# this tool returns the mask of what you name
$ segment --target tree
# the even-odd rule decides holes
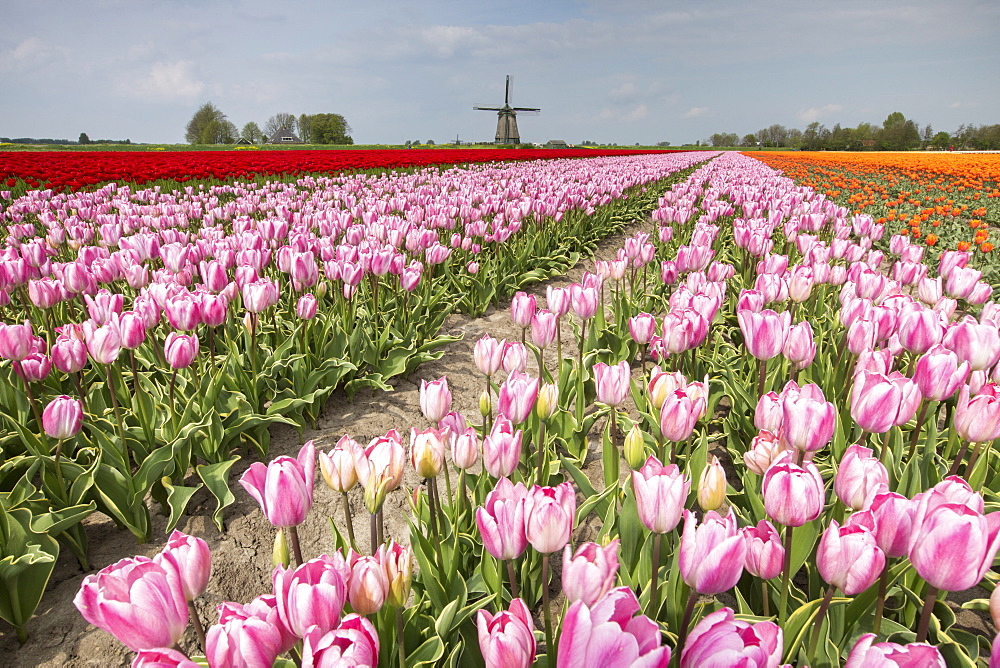
[[[305,143],[315,143],[312,138],[311,125],[312,116],[305,114],[301,114],[298,118],[298,133],[301,140]]]
[[[949,133],[941,131],[935,134],[931,142],[931,145],[939,149],[944,149],[951,145],[952,139]]]
[[[919,146],[920,140],[920,134],[915,122],[907,119],[901,112],[892,112],[883,123],[882,130],[877,133],[876,140],[880,150],[907,150]]]
[[[262,143],[266,139],[258,125],[255,122],[251,121],[244,125],[240,133],[240,138],[252,144]]]
[[[737,144],[739,137],[734,133],[716,133],[711,135],[706,144],[710,143],[713,147],[734,146]]]
[[[295,132],[296,121],[295,117],[289,113],[277,113],[270,118],[266,123],[264,127],[264,133],[269,138],[278,132]]]
[[[753,147],[757,146],[758,140],[756,134],[751,133],[743,136],[740,142],[740,147]]]
[[[656,144],[659,147],[668,147],[672,144],[668,141],[661,141]],[[581,145],[588,145],[585,143]]]
[[[203,141],[204,139],[219,136],[219,127],[226,119],[225,114],[211,103],[207,102],[198,109],[188,123],[186,129],[185,138],[187,142],[192,144],[207,143],[219,143],[216,141]],[[210,131],[206,132],[213,123],[215,124]]]
[[[327,113],[308,115],[308,133],[310,137],[310,142],[314,144],[332,144],[349,145],[353,144],[353,140],[349,134],[351,129],[345,118],[341,114]]]
[[[239,132],[234,123],[228,120],[225,120],[220,123],[218,143],[227,144],[234,144],[239,137]]]
[[[88,136],[86,132],[81,132],[78,140],[78,144],[82,145],[86,145],[92,143]]]

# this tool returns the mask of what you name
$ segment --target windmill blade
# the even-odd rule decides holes
[[[505,99],[505,105],[509,105],[511,89],[511,80],[510,75],[506,75]]]
[[[486,107],[477,105],[473,105],[473,110],[482,110],[497,111],[501,111],[501,108],[491,107]]]
[[[541,108],[511,108],[515,111],[522,112],[539,112]]]

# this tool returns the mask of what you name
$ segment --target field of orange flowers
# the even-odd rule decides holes
[[[909,235],[938,251],[953,249],[973,251],[980,264],[989,265],[989,256],[1000,239],[1000,154],[906,153],[846,153],[756,152],[751,155],[800,183],[813,188],[857,213],[869,214],[880,223],[889,223],[887,232]]]

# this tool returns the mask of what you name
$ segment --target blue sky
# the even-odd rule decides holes
[[[245,2],[233,0],[6,0],[0,44],[0,136],[128,138],[135,142],[182,142],[187,121],[202,102],[212,101],[239,127],[252,120],[262,126],[273,113],[341,113],[349,120],[356,143],[402,143],[407,140],[489,140],[495,132],[495,115],[471,107],[502,103],[505,74],[514,78],[514,104],[542,108],[541,114],[518,118],[522,139],[633,143],[694,142],[716,132],[750,133],[773,123],[802,128],[811,121],[852,126],[864,121],[879,124],[894,110],[938,130],[953,131],[962,123],[1000,124],[1000,3],[993,0],[872,1],[732,0],[675,3],[668,0],[514,0],[507,2],[370,0],[363,2],[296,0]]]

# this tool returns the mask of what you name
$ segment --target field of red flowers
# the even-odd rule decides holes
[[[260,175],[350,172],[357,170],[406,168],[419,166],[602,156],[666,152],[662,151],[566,149],[526,149],[522,150],[480,149],[404,150],[345,150],[339,151],[307,150],[299,151],[205,152],[201,151],[158,153],[126,152],[0,152],[0,185],[14,191],[44,187],[53,190],[77,190],[101,183],[116,182],[148,183],[167,180],[181,182],[216,179],[247,178]]]

